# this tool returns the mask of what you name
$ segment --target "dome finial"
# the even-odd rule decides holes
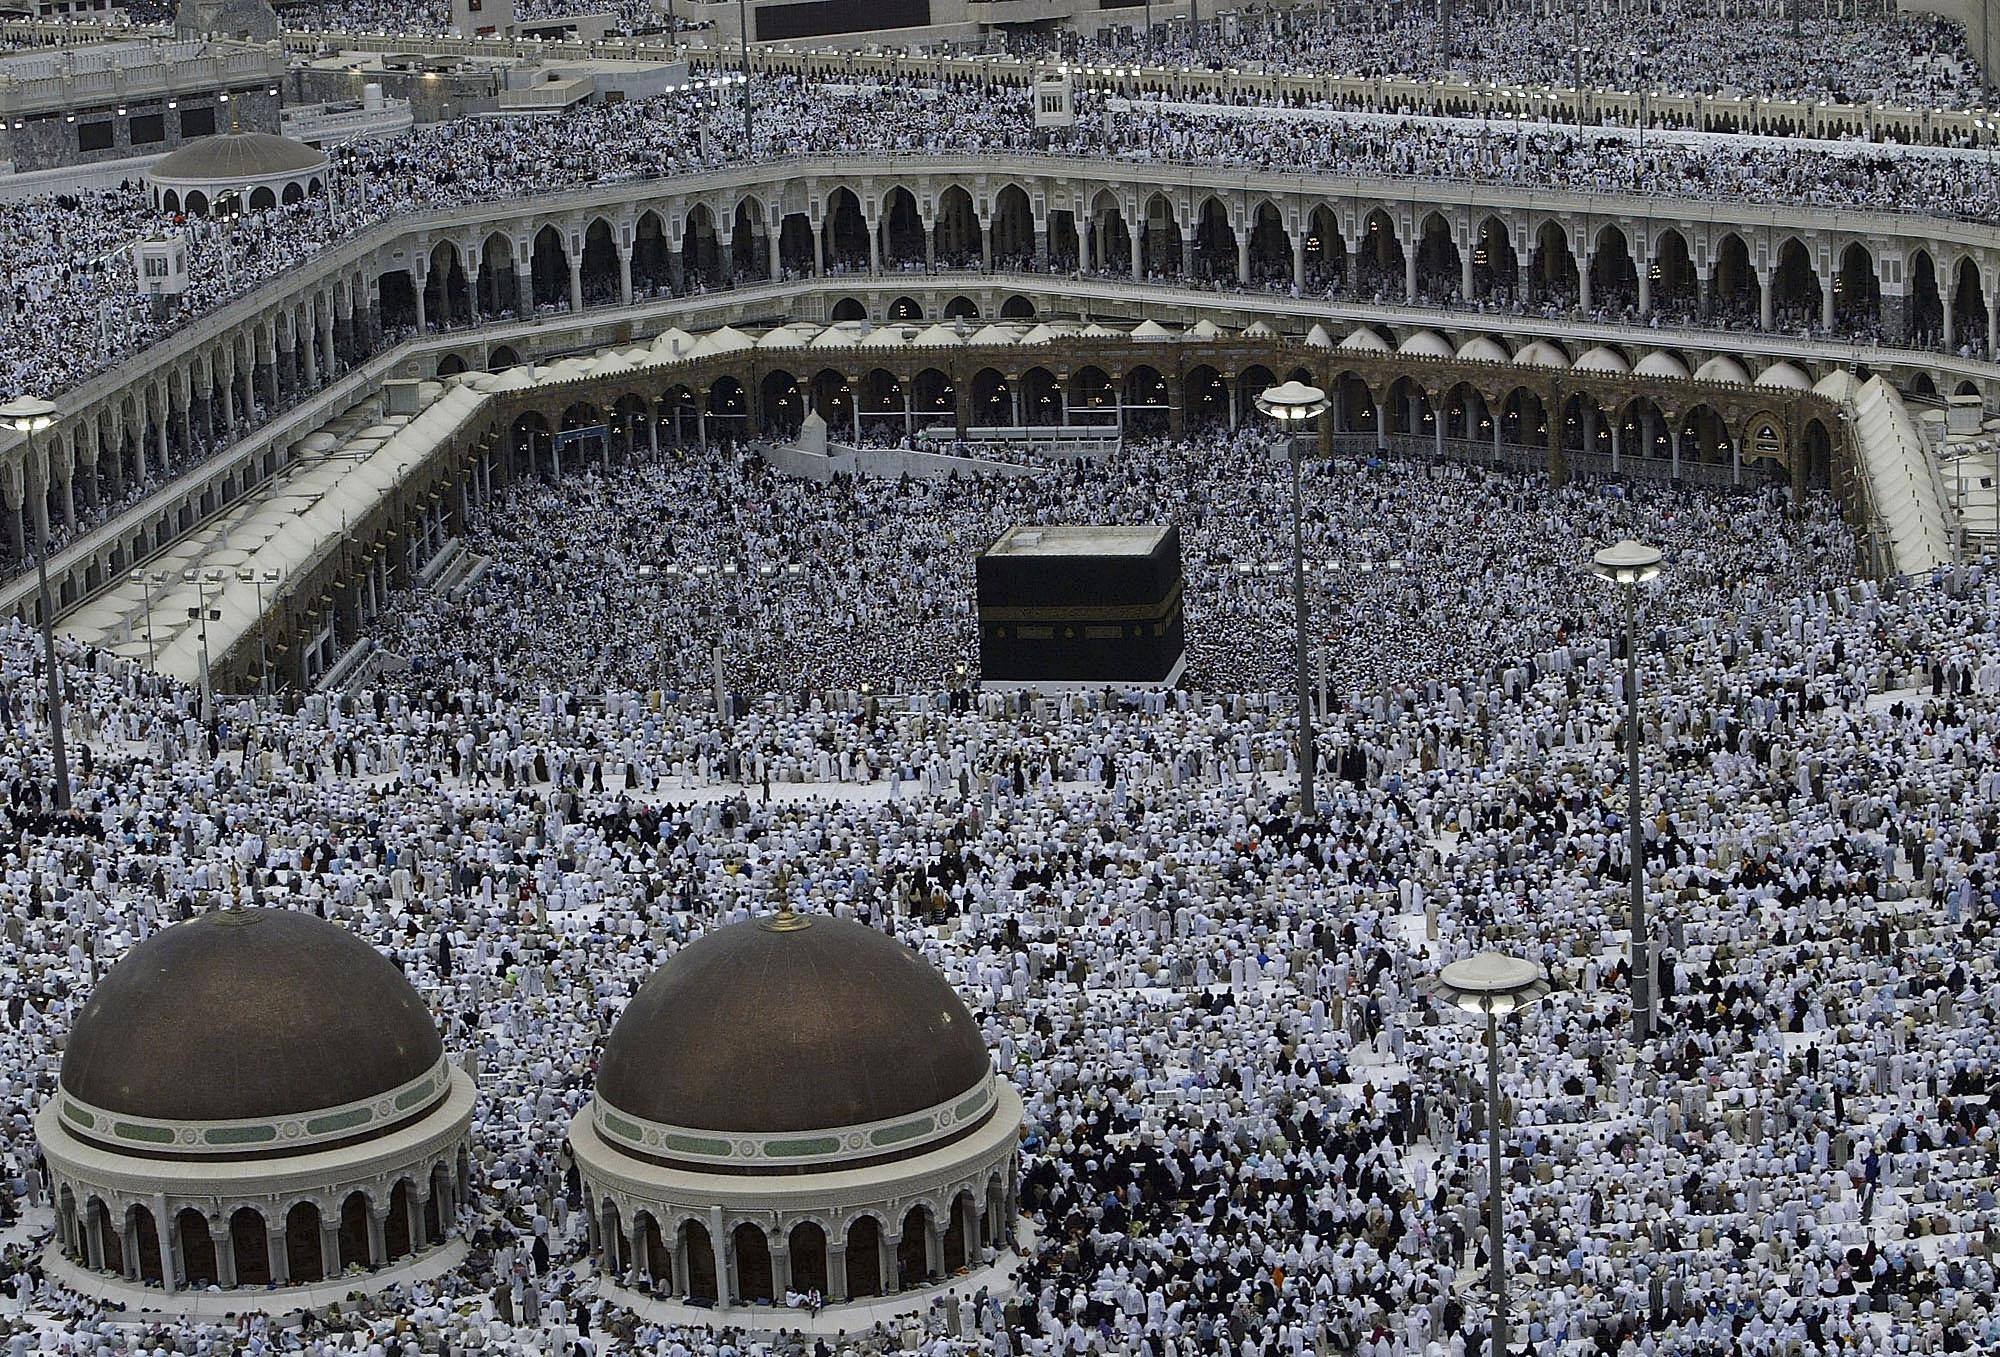
[[[778,897],[778,909],[769,919],[759,921],[767,931],[780,932],[798,931],[811,927],[811,918],[796,914],[789,899],[788,882],[788,873],[780,869],[775,884]]]

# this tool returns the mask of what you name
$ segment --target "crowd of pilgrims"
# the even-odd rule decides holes
[[[1146,62],[1170,66],[1534,85],[1574,84],[1581,44],[1584,86],[1922,108],[1964,108],[1984,104],[1982,82],[1962,25],[1930,14],[1903,13],[1887,0],[1812,0],[1640,0],[1567,8],[1516,0],[1458,6],[1442,0],[1387,5],[1337,0],[1330,4],[1196,9],[1197,28],[1183,18],[1129,16],[1129,23],[1086,38],[1026,30],[1008,36],[1007,49],[1018,55],[1118,65]],[[280,10],[286,29],[438,35],[450,31],[449,5],[440,0],[303,0]],[[540,20],[572,13],[611,13],[614,33],[662,36],[696,26],[700,7],[671,0],[626,0],[586,6],[577,0],[517,0],[519,17]],[[126,10],[137,23],[170,21],[172,6],[163,0],[135,0]]]
[[[1203,69],[1464,80],[1487,84],[1574,87],[1581,44],[1583,87],[1685,94],[1737,94],[1818,102],[1961,108],[1983,104],[1980,74],[1961,24],[1873,4],[1848,6],[1796,5],[1786,0],[1645,0],[1566,7],[1507,0],[1473,6],[1438,2],[1383,5],[1337,0],[1331,4],[1240,13],[1192,30],[1184,23],[1156,24],[1149,36],[1142,20],[1125,33],[1065,45],[1032,35],[1016,47],[1094,64],[1154,63]]]
[[[1893,1354],[1994,1350],[2000,1111],[1993,1106],[2000,839],[2000,575],[1977,565],[1879,583],[1851,576],[1852,543],[1823,504],[1649,489],[1621,498],[1504,477],[1316,476],[1310,503],[1376,559],[1404,558],[1396,589],[1342,594],[1331,623],[1374,658],[1343,667],[1320,731],[1319,817],[1304,823],[1287,801],[1291,702],[1272,691],[1283,624],[1209,579],[1189,606],[1208,676],[1176,692],[1011,697],[938,678],[944,642],[870,634],[904,624],[910,594],[955,615],[964,575],[910,564],[987,498],[1068,517],[1078,486],[782,488],[721,457],[692,465],[662,544],[827,570],[856,611],[793,609],[788,682],[714,707],[701,692],[658,698],[646,640],[608,651],[598,623],[533,611],[507,646],[349,698],[266,705],[226,697],[208,726],[197,693],[109,654],[64,646],[76,811],[53,811],[40,650],[18,622],[0,633],[0,1167],[0,1322],[14,1353],[429,1352],[863,1353],[1454,1357],[1477,1351],[1486,1317],[1486,1117],[1482,1034],[1424,988],[1443,963],[1491,947],[1544,964],[1555,992],[1502,1030],[1505,1229],[1516,1337],[1538,1354]],[[903,1322],[825,1340],[663,1328],[596,1290],[561,1125],[587,1099],[595,1053],[626,998],[657,965],[706,929],[772,908],[779,898],[888,929],[954,980],[1026,1107],[1021,1201],[1035,1246],[962,1305],[910,1297]],[[148,933],[228,902],[314,910],[381,947],[424,993],[454,1055],[478,1068],[470,1261],[458,1271],[290,1329],[255,1321],[133,1322],[64,1291],[34,1256],[52,1228],[27,1116],[51,1091],[65,1031],[96,976]],[[1670,566],[1643,599],[1639,637],[1648,878],[1661,994],[1657,1035],[1635,1050],[1629,1031],[1620,631],[1577,558],[1624,534],[1667,545]],[[1188,534],[1197,581],[1218,549],[1274,550],[1267,513],[1225,525],[1216,481],[1270,478],[1250,448],[1151,447],[1096,475],[1119,511],[1145,517],[1147,482]],[[521,578],[554,550],[641,554],[624,526],[658,510],[668,482],[641,475],[616,509],[590,481],[518,493],[480,541]],[[672,576],[672,593],[618,608],[622,626],[669,646],[695,585]],[[1233,670],[1200,632],[1220,626],[1253,658]],[[842,686],[851,665],[873,656],[874,691]]]
[[[751,451],[690,446],[601,473],[523,480],[477,517],[466,544],[489,562],[465,589],[413,592],[377,620],[375,638],[412,665],[403,682],[420,687],[467,683],[596,692],[624,678],[675,693],[713,691],[718,648],[727,687],[744,699],[830,689],[920,690],[956,682],[961,661],[977,669],[973,555],[1016,523],[1171,523],[1182,545],[1189,686],[1230,693],[1289,689],[1293,618],[1288,469],[1265,431],[1207,432],[1190,441],[1132,439],[1110,460],[1042,463],[1031,475],[929,480],[843,477],[826,486],[776,472]],[[1315,610],[1314,680],[1323,650],[1329,690],[1348,694],[1470,671],[1500,678],[1520,657],[1514,619],[1559,618],[1564,635],[1600,634],[1615,625],[1617,601],[1592,583],[1584,542],[1617,540],[1642,517],[1675,562],[1675,599],[1696,611],[1720,608],[1749,580],[1783,579],[1796,588],[1829,587],[1850,569],[1852,536],[1823,498],[1795,517],[1782,495],[1680,491],[1656,506],[1651,490],[1611,495],[1594,485],[1536,489],[1536,478],[1344,457],[1305,466],[1304,558]],[[1464,628],[1466,614],[1506,619],[1502,629]]]
[[[324,248],[378,223],[429,209],[674,175],[728,164],[841,152],[1000,152],[1039,149],[1090,159],[1154,160],[1354,176],[1424,178],[1596,193],[1640,190],[1701,200],[1876,209],[1891,203],[1962,221],[2000,220],[2000,165],[1982,151],[1657,134],[1641,146],[1632,130],[1469,119],[1386,117],[1327,108],[1125,100],[1095,90],[1081,93],[1076,128],[1037,135],[1024,86],[909,77],[860,83],[763,73],[754,78],[755,128],[745,145],[738,78],[723,75],[656,98],[596,106],[541,120],[461,118],[335,149],[332,195],[244,214],[230,222],[182,220],[151,208],[140,185],[0,202],[0,394],[63,391],[231,297],[292,271]],[[139,294],[124,244],[169,229],[189,232],[190,290],[165,304]],[[1306,280],[1332,297],[1357,290],[1358,282]],[[1858,320],[1847,337],[1869,337]]]

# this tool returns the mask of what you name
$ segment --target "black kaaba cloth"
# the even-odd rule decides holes
[[[1012,527],[976,558],[976,594],[979,617],[981,678],[988,683],[1066,685],[1107,683],[1172,684],[1183,669],[1185,644],[1179,534],[1173,526],[1065,525]]]

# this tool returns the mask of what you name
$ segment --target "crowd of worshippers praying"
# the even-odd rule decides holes
[[[0,1188],[0,1326],[15,1352],[857,1353],[1459,1357],[1482,1350],[1489,1251],[1508,1250],[1516,1338],[1539,1354],[1886,1354],[1989,1350],[2000,1342],[1995,1306],[2000,783],[2000,577],[1978,564],[1887,582],[1854,577],[1854,540],[1826,503],[1656,487],[1619,495],[1476,470],[1348,469],[1310,482],[1314,532],[1376,562],[1314,603],[1344,646],[1321,721],[1318,814],[1297,814],[1282,594],[1228,585],[1223,563],[1281,550],[1254,449],[1221,436],[1139,447],[1105,467],[947,486],[782,483],[732,453],[509,490],[471,533],[494,582],[458,604],[411,595],[382,636],[418,663],[390,687],[274,705],[226,698],[206,725],[198,692],[111,655],[63,645],[75,811],[54,811],[39,638],[15,622],[0,628]],[[890,930],[955,982],[1027,1109],[1020,1200],[1037,1240],[1004,1289],[912,1306],[906,1321],[818,1339],[659,1324],[598,1293],[586,1268],[586,1213],[559,1129],[588,1095],[594,1053],[632,990],[675,949],[784,898]],[[314,910],[394,957],[480,1078],[464,1266],[289,1329],[252,1318],[121,1323],[44,1272],[33,1247],[52,1227],[28,1115],[53,1086],[61,1036],[103,969],[157,928],[231,902]],[[1025,697],[958,685],[946,664],[965,647],[965,573],[941,546],[1024,516],[1069,519],[1176,521],[1188,541],[1193,674],[1180,690]],[[1630,1037],[1621,619],[1584,564],[1591,546],[1625,535],[1662,545],[1667,567],[1640,604],[1644,827],[1657,933],[1658,1030],[1638,1049]],[[1483,1043],[1425,989],[1442,965],[1496,947],[1547,967],[1552,997],[1503,1029],[1504,1245],[1488,1235]],[[732,694],[719,711],[679,659],[712,584],[666,576],[640,608],[611,593],[634,560],[677,553],[811,565],[797,591],[728,598]]]
[[[1640,143],[1626,130],[1470,119],[1386,118],[1326,108],[1124,99],[1098,90],[1081,93],[1077,126],[1037,139],[1025,86],[962,80],[840,81],[761,73],[754,81],[753,142],[744,144],[741,83],[732,77],[651,99],[584,107],[565,116],[531,120],[462,118],[335,149],[332,194],[216,221],[155,209],[139,184],[0,202],[0,394],[60,392],[361,230],[414,212],[806,155],[861,151],[997,153],[1042,147],[1086,160],[1150,161],[1345,175],[1409,177],[1597,193],[1638,191],[1699,201],[1859,207],[1909,203],[1938,218],[1991,222],[2000,208],[2000,168],[1984,150],[1778,141],[1707,134]],[[1611,259],[1588,297],[1567,250],[1483,262],[1472,293],[1429,241],[1340,241],[1316,223],[1314,249],[1299,277],[1284,239],[1258,235],[1248,277],[1238,277],[1234,249],[1202,250],[1195,275],[1212,286],[1286,289],[1301,296],[1428,302],[1547,315],[1639,319],[1637,274]],[[1847,278],[1828,317],[1820,283],[1804,260],[1776,270],[1770,325],[1785,331],[1943,348],[1941,301],[1885,332],[1872,269]],[[1075,234],[987,261],[976,247],[941,260],[921,247],[892,252],[885,267],[1088,268],[1125,277],[1135,272],[1126,231],[1112,229],[1102,258],[1082,258]],[[123,245],[167,229],[187,232],[190,288],[164,308],[141,294]],[[1745,261],[1700,323],[1737,328],[1761,322],[1755,275]],[[711,289],[768,271],[769,253],[732,241],[725,262],[678,285]],[[1658,324],[1697,318],[1691,270],[1668,275],[1647,318]],[[1138,274],[1179,275],[1186,265],[1177,241],[1143,243]],[[1969,353],[1984,343],[1985,310],[1976,284],[1952,342]],[[865,228],[858,249],[837,242],[828,264],[838,272],[866,271],[869,262]],[[594,260],[588,300],[617,299],[615,264]],[[780,258],[783,273],[817,268],[811,239]],[[1399,250],[1418,255],[1417,296],[1409,296]],[[538,309],[568,306],[566,285],[534,296]],[[659,291],[675,285],[664,265],[644,285]],[[1482,239],[1481,256],[1514,246]],[[491,304],[509,314],[518,303],[509,296]]]

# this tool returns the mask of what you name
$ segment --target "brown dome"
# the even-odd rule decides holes
[[[667,1126],[754,1133],[829,1129],[886,1121],[935,1107],[978,1087],[991,1071],[990,1058],[968,1008],[944,977],[913,951],[879,930],[827,916],[811,915],[786,928],[767,918],[717,929],[675,955],[646,981],[614,1026],[604,1048],[595,1092],[611,1109]]]
[[[399,968],[366,941],[309,913],[279,909],[212,911],[163,930],[130,950],[100,981],[72,1025],[61,1068],[59,1085],[75,1099],[100,1109],[164,1121],[232,1121],[295,1114],[351,1104],[403,1087],[431,1072],[443,1056],[442,1043],[427,1007]]]

